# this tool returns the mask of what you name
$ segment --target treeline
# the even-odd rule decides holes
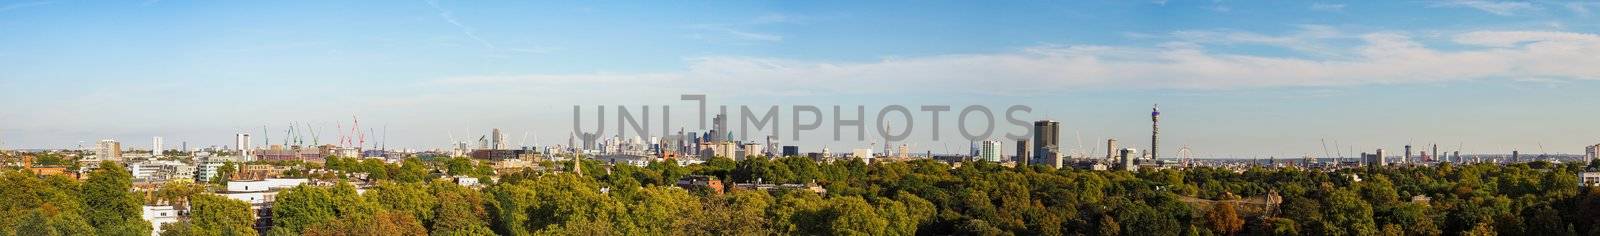
[[[399,178],[389,171],[408,167],[366,168],[390,176],[360,194],[349,183],[330,187],[301,186],[279,193],[268,235],[927,235],[1591,235],[1600,235],[1600,189],[1578,187],[1577,173],[1594,165],[1537,162],[1504,166],[1485,164],[1459,166],[1364,168],[1329,172],[1258,168],[1239,171],[1211,168],[1130,172],[1053,169],[1041,166],[1010,168],[984,162],[963,163],[958,167],[931,160],[866,164],[860,161],[815,162],[802,158],[729,160],[720,158],[689,167],[661,164],[607,167],[596,161],[582,162],[583,174],[528,171],[500,175],[497,181],[477,190],[430,178]],[[110,202],[90,199],[116,199],[110,191],[89,191],[104,186],[115,167],[98,170],[85,182],[8,172],[2,195],[14,201],[4,202],[4,232],[16,235],[76,235],[86,232],[113,235],[146,226],[137,226],[137,202]],[[167,235],[240,235],[252,233],[246,204],[199,194],[190,200],[193,212],[187,222],[168,226]],[[727,182],[816,183],[828,189],[826,195],[800,190],[777,191],[737,190],[718,195],[711,191],[673,187],[675,180],[688,175],[709,175]],[[464,174],[481,171],[470,161],[455,168]],[[133,212],[98,209],[105,205],[132,206]],[[569,169],[568,163],[544,163],[550,170]],[[1270,195],[1281,196],[1281,202],[1261,200]],[[446,163],[424,163],[435,168],[451,166]]]

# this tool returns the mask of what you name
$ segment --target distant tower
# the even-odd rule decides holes
[[[1432,150],[1431,152],[1430,152],[1432,156],[1430,156],[1429,160],[1424,160],[1427,161],[1432,161],[1438,159],[1439,159],[1440,156],[1444,156],[1438,151],[1438,146],[1435,142],[1435,144],[1431,144]]]
[[[1029,160],[1032,156],[1030,152],[1031,152],[1032,148],[1029,144],[1030,144],[1029,140],[1025,139],[1019,139],[1015,141],[1017,145],[1015,153],[1016,153],[1015,160],[1018,166],[1025,166],[1029,165]]]
[[[235,148],[239,153],[240,156],[250,156],[250,144],[251,146],[250,134],[246,133],[237,133],[236,136]]]
[[[1400,161],[1401,163],[1405,163],[1409,161],[1413,156],[1412,147],[1412,145],[1408,144],[1404,146],[1405,152],[1404,156]]]
[[[1160,113],[1159,110],[1158,105],[1153,105],[1151,114],[1152,120],[1152,142],[1150,152],[1150,159],[1158,159],[1159,150],[1158,139],[1159,131],[1159,117]]]
[[[503,137],[500,129],[496,128],[492,130],[492,138],[490,147],[495,150],[499,150],[504,149],[503,144]]]
[[[1117,139],[1113,138],[1107,139],[1107,148],[1106,146],[1107,153],[1106,160],[1115,160],[1118,156]]]
[[[1059,149],[1059,122],[1048,120],[1041,120],[1034,122],[1033,139],[1033,150],[1034,160],[1052,162],[1056,162]]]
[[[1519,151],[1517,150],[1513,150],[1511,154],[1511,161],[1512,163],[1516,163],[1520,162],[1520,158]]]
[[[153,137],[152,144],[152,156],[156,156],[157,157],[162,156],[163,152],[163,142],[162,137],[156,136],[158,137]]]

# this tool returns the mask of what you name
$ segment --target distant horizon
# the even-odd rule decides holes
[[[1105,139],[1116,138],[1128,148],[1150,148],[1150,104],[1162,104],[1161,153],[1165,159],[1187,145],[1196,156],[1300,156],[1337,148],[1358,151],[1431,144],[1465,153],[1583,153],[1583,147],[1600,143],[1599,109],[1588,109],[1600,101],[1600,15],[1600,3],[1493,1],[1327,2],[1223,1],[1012,2],[694,2],[690,3],[413,1],[372,3],[309,1],[253,2],[66,2],[25,0],[0,4],[0,35],[26,36],[0,38],[0,108],[0,149],[68,149],[102,139],[116,139],[126,148],[149,147],[151,137],[164,137],[168,148],[187,142],[193,147],[232,145],[234,133],[252,133],[257,144],[269,138],[278,143],[292,123],[331,144],[359,118],[369,144],[380,139],[390,148],[435,149],[502,129],[511,144],[565,144],[571,129],[572,106],[673,106],[671,123],[650,126],[695,129],[692,104],[678,100],[680,94],[707,94],[709,106],[783,107],[778,117],[789,124],[791,105],[866,107],[870,121],[878,108],[898,104],[912,107],[917,133],[904,142],[916,153],[965,153],[970,143],[959,136],[949,110],[934,141],[919,105],[1031,106],[1024,120],[1058,119],[1063,153],[1102,151]],[[830,130],[778,140],[808,152],[883,147],[872,139],[832,141]],[[1019,131],[1000,125],[997,134]]]

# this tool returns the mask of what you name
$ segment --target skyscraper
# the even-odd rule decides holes
[[[152,156],[158,156],[156,157],[162,156],[163,152],[163,142],[162,137],[156,136],[158,137],[153,137],[152,144]]]
[[[1033,153],[1035,161],[1047,161],[1057,158],[1058,153],[1059,123],[1051,120],[1042,120],[1034,122],[1033,132],[1034,136],[1033,139],[1034,147]]]
[[[1157,105],[1153,105],[1151,114],[1152,120],[1152,140],[1150,152],[1150,159],[1158,159],[1159,149],[1158,139],[1159,131],[1159,117],[1160,113]]]
[[[710,137],[708,141],[715,142],[728,141],[727,135],[731,135],[726,128],[726,119],[725,114],[718,114],[713,117],[713,128],[708,132]]]

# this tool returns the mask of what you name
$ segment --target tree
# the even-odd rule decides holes
[[[115,162],[106,161],[101,163],[99,168],[89,174],[89,179],[84,183],[82,196],[85,204],[86,217],[89,223],[96,228],[99,235],[149,235],[152,227],[149,223],[141,218],[143,198],[132,193],[131,181],[132,175]]]
[[[226,186],[233,174],[238,171],[238,168],[233,161],[229,161],[224,163],[221,167],[219,167],[215,176],[211,177],[210,182],[216,185]]]
[[[1227,201],[1217,201],[1206,215],[1207,225],[1211,231],[1225,235],[1232,235],[1243,229],[1244,221],[1237,213],[1235,204]]]
[[[301,185],[283,191],[278,194],[272,210],[275,231],[280,231],[276,228],[282,228],[282,231],[294,233],[302,232],[306,227],[323,223],[334,219],[338,216],[334,212],[335,204],[329,191],[322,188],[306,185]]]
[[[487,214],[482,197],[479,193],[454,184],[443,182],[434,182],[431,189],[438,202],[431,211],[436,218],[428,223],[431,234],[436,235],[495,235],[494,231],[488,225]]]
[[[888,224],[887,220],[881,217],[872,209],[875,209],[863,199],[858,197],[851,196],[849,197],[830,198],[829,215],[834,216],[828,226],[832,229],[832,235],[884,235],[888,228]]]
[[[368,201],[378,204],[383,210],[411,214],[414,218],[424,222],[431,222],[434,218],[434,207],[439,204],[433,194],[429,193],[428,186],[418,183],[382,182],[371,188],[364,194]]]
[[[227,198],[219,195],[207,194],[199,194],[192,197],[189,224],[193,225],[194,231],[202,233],[197,235],[226,235],[231,236],[254,235],[256,231],[252,228],[254,221],[254,216],[248,203],[241,201]]]

